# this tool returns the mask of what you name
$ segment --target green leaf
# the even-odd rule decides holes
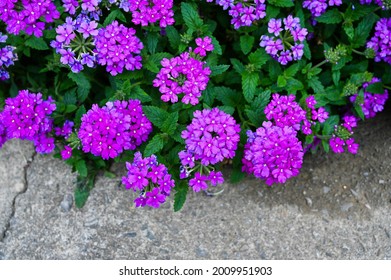
[[[66,108],[65,113],[69,113],[74,112],[77,108],[77,106],[73,104],[70,104],[66,106]]]
[[[366,87],[365,90],[367,92],[378,94],[383,94],[384,92],[384,88],[382,82],[378,82],[371,84]]]
[[[292,77],[296,75],[296,73],[300,70],[301,66],[299,63],[294,63],[296,64],[293,64],[287,68],[284,72],[284,76],[288,77]]]
[[[243,95],[248,102],[252,102],[253,97],[254,97],[259,80],[259,74],[255,72],[251,73],[246,71],[242,73],[242,85]]]
[[[337,85],[339,84],[341,73],[340,71],[332,71],[332,77],[334,85],[338,86]]]
[[[149,102],[153,99],[139,86],[136,86],[132,88],[129,95],[129,98],[133,99],[137,99],[141,101],[142,102]]]
[[[171,26],[167,26],[166,29],[166,34],[171,47],[176,50],[177,50],[179,45],[181,41],[181,38],[179,32],[174,28],[176,27]]]
[[[221,101],[224,105],[228,106],[235,107],[239,104],[241,100],[241,96],[238,92],[231,89],[232,88],[224,87],[216,87],[214,88],[215,98]]]
[[[331,115],[333,116],[329,116],[329,117],[323,124],[323,135],[331,135],[334,131],[335,125],[338,125],[339,121],[339,116],[337,115]]]
[[[90,192],[89,190],[85,188],[81,188],[77,187],[74,192],[75,201],[75,205],[77,208],[81,208],[84,206],[88,199]]]
[[[143,111],[147,117],[153,124],[159,128],[162,128],[165,121],[169,114],[169,113],[158,107],[154,106],[143,106]]]
[[[372,13],[364,17],[364,18],[358,25],[354,32],[354,38],[352,42],[352,46],[355,48],[359,47],[364,46],[371,31],[375,23],[377,22],[378,18],[379,17]]]
[[[334,8],[335,9],[330,9],[326,12],[320,16],[315,18],[318,22],[329,24],[336,24],[342,22],[343,18],[341,14],[338,9]]]
[[[230,115],[233,115],[235,110],[235,108],[230,106],[217,106],[217,108],[218,108],[224,112]]]
[[[330,149],[330,146],[327,140],[322,140],[322,144],[323,148],[324,149],[326,153],[328,153]]]
[[[231,174],[230,178],[230,182],[234,184],[239,182],[245,177],[245,173],[244,173],[239,169],[234,169]]]
[[[254,65],[257,69],[260,69],[270,58],[270,57],[265,51],[263,48],[259,48],[258,50],[250,54],[249,57],[250,64]]]
[[[104,21],[103,26],[106,26],[110,24],[116,19],[120,20],[121,21],[126,23],[126,19],[124,15],[121,11],[120,9],[115,9],[111,11],[109,15],[108,14]]]
[[[70,72],[68,75],[68,77],[76,83],[78,87],[77,91],[78,97],[79,102],[84,102],[86,98],[87,98],[91,88],[91,84],[90,82],[84,74],[85,73],[79,72],[81,73],[76,73]]]
[[[290,77],[288,78],[287,79],[287,83],[286,87],[287,91],[291,94],[291,93],[295,93],[300,90],[303,90],[304,88],[304,86],[301,81],[298,80]]]
[[[147,37],[147,47],[150,53],[153,54],[155,53],[158,43],[159,39],[159,35],[156,33],[149,33]]]
[[[81,118],[85,113],[86,115],[86,110],[84,106],[85,105],[81,105],[78,109],[75,114],[75,120],[74,118],[76,125],[76,127],[79,127],[81,123]]]
[[[309,80],[308,81],[308,85],[313,89],[315,93],[318,93],[323,94],[325,91],[325,89],[322,83],[320,82],[318,77],[316,76],[314,77],[313,77]]]
[[[210,77],[219,75],[223,73],[229,69],[230,65],[218,65],[214,66],[210,66],[211,72],[211,74]]]
[[[175,131],[177,127],[178,123],[178,116],[179,118],[178,112],[174,112],[169,114],[163,123],[162,128],[161,128],[163,132],[167,133],[168,135],[172,135]]]
[[[198,12],[197,12],[191,4],[184,2],[182,2],[181,5],[181,13],[184,21],[187,27],[191,29],[196,30],[200,28],[203,24],[203,22],[199,16]]]
[[[164,145],[164,141],[161,135],[159,134],[157,134],[149,141],[144,151],[144,156],[147,157],[151,156],[151,155],[161,151]]]
[[[189,187],[188,187],[186,182],[182,183],[182,180],[181,183],[174,188],[176,192],[174,196],[174,211],[176,212],[182,209],[185,203]]]
[[[343,24],[343,28],[350,41],[352,41],[354,36],[355,31],[352,23],[350,22],[346,22]]]
[[[291,0],[268,0],[269,4],[279,7],[293,7],[294,5],[293,1]]]
[[[40,50],[48,50],[49,48],[49,47],[43,38],[38,38],[34,36],[30,36],[25,42],[25,45],[33,49]]]
[[[86,167],[86,162],[84,160],[80,160],[76,163],[75,167],[77,171],[81,177],[87,177],[88,173],[87,166]]]
[[[245,66],[237,59],[234,58],[230,59],[231,63],[233,66],[233,67],[237,73],[242,74],[245,70]]]
[[[277,86],[280,87],[285,87],[287,85],[287,81],[285,77],[286,76],[281,75],[279,76],[278,77],[277,82]]]
[[[212,43],[214,47],[213,53],[215,53],[219,55],[222,55],[222,49],[220,44],[218,40],[213,36],[209,35],[209,36],[212,40]]]
[[[250,52],[254,44],[255,38],[252,36],[248,35],[244,35],[240,37],[240,44],[242,52],[246,55]]]

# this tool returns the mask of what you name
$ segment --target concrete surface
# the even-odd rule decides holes
[[[135,195],[119,186],[120,177],[126,173],[123,165],[115,166],[113,171],[119,175],[118,179],[99,178],[84,209],[76,209],[73,202],[73,188],[75,177],[66,164],[49,156],[34,155],[33,147],[26,142],[10,141],[0,151],[0,238],[0,259],[391,259],[391,113],[385,112],[375,119],[361,123],[355,137],[361,145],[358,155],[345,154],[341,155],[329,154],[306,155],[304,166],[300,175],[284,186],[269,187],[250,177],[236,185],[226,184],[224,194],[214,197],[209,197],[201,193],[191,193],[182,211],[176,214],[172,210],[172,199],[161,209],[135,209],[131,206]]]

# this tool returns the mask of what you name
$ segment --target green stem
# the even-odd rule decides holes
[[[312,67],[309,71],[309,72],[316,68],[317,68],[327,63],[328,61],[327,60],[323,60],[323,61]]]
[[[320,139],[323,140],[328,140],[332,138],[332,135],[322,135],[316,134],[315,136]]]
[[[365,56],[366,55],[362,52],[358,51],[354,49],[352,49],[352,53],[353,52],[357,54]]]

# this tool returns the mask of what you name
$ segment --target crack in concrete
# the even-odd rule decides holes
[[[28,189],[28,185],[27,172],[31,165],[34,161],[37,154],[36,150],[34,152],[30,158],[26,160],[26,164],[23,168],[23,180],[24,185],[23,190],[17,193],[13,199],[12,204],[12,211],[9,219],[5,227],[4,231],[0,237],[0,241],[4,242],[6,235],[9,230],[11,226],[11,221],[15,214],[16,208],[15,204],[18,196],[24,194]]]

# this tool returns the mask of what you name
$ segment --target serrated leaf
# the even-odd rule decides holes
[[[185,203],[189,187],[188,187],[186,183],[181,183],[174,188],[176,192],[174,196],[174,211],[176,212],[182,209]]]
[[[81,105],[78,109],[75,114],[75,119],[76,127],[79,127],[81,123],[81,119],[84,114],[86,114],[86,110],[84,106],[85,105]]]
[[[219,55],[222,55],[222,50],[221,46],[219,42],[215,37],[210,35],[209,37],[212,39],[212,43],[214,47],[213,53],[215,53]]]
[[[87,170],[86,162],[84,160],[80,160],[76,163],[75,167],[77,171],[81,177],[87,177],[88,173],[88,168]]]
[[[114,9],[116,10],[112,10],[109,15],[108,14],[104,21],[103,26],[106,26],[110,24],[116,19],[117,19],[123,22],[126,22],[126,19],[124,15],[121,11],[120,9]]]
[[[88,189],[84,188],[79,188],[77,187],[74,192],[75,201],[75,205],[77,208],[81,208],[84,206],[88,199],[90,192]]]
[[[149,33],[147,37],[147,45],[148,51],[152,54],[154,54],[156,50],[158,43],[159,39],[159,35],[156,33]]]
[[[164,121],[161,129],[163,129],[161,130],[169,135],[172,135],[175,131],[177,127],[178,123],[178,116],[179,118],[178,112],[173,112],[175,113],[170,113]]]
[[[279,7],[293,7],[294,5],[293,1],[291,0],[268,0],[269,4]]]
[[[244,35],[240,37],[240,44],[242,52],[246,55],[250,52],[254,44],[255,38],[252,36],[248,35]]]
[[[233,115],[235,111],[235,108],[230,106],[220,106],[216,107],[218,108],[224,112],[230,115]]]
[[[239,169],[234,169],[231,174],[230,177],[230,182],[234,184],[239,182],[245,177],[245,173],[244,173]]]
[[[320,81],[318,77],[314,76],[316,77],[312,77],[309,81],[308,79],[308,85],[313,89],[315,93],[323,94],[325,91],[325,89],[323,85]]]
[[[255,94],[257,85],[258,85],[259,80],[259,76],[258,73],[254,72],[251,73],[246,71],[242,73],[242,85],[243,95],[246,100],[246,101],[251,102]]]
[[[254,65],[258,70],[270,59],[270,55],[267,54],[263,48],[259,48],[258,50],[250,54],[249,57],[250,64]]]
[[[230,61],[237,73],[241,74],[245,71],[245,67],[238,59],[232,58]]]
[[[296,75],[296,73],[300,70],[300,66],[301,67],[299,63],[294,63],[296,64],[293,64],[287,68],[284,72],[284,76],[288,77],[292,77]]]
[[[78,97],[79,102],[84,102],[86,98],[87,98],[91,88],[91,84],[90,82],[82,72],[78,73],[69,72],[68,77],[76,83],[78,87],[77,91]]]
[[[34,36],[30,36],[25,42],[25,45],[33,49],[40,50],[48,50],[49,48],[49,47],[43,38],[38,38]]]
[[[179,45],[181,41],[181,38],[179,32],[174,28],[176,27],[171,26],[167,26],[166,29],[166,33],[168,40],[170,44],[173,49],[177,50]]]
[[[223,73],[229,69],[230,65],[217,65],[215,66],[210,66],[211,72],[210,77],[219,75]]]
[[[164,141],[161,135],[159,134],[157,134],[149,141],[144,151],[144,156],[147,157],[151,156],[151,155],[161,151],[164,145]]]
[[[320,16],[315,18],[318,22],[329,24],[336,24],[342,22],[343,18],[341,14],[338,9],[334,8],[335,9],[330,9]]]
[[[295,93],[300,90],[304,89],[304,86],[301,81],[298,80],[290,77],[288,78],[287,79],[287,83],[286,88],[289,93]]]
[[[143,106],[143,111],[147,117],[153,124],[159,128],[162,128],[163,125],[165,120],[168,116],[169,113],[158,107],[154,106]]]
[[[139,86],[136,86],[132,88],[129,95],[129,98],[133,99],[137,99],[141,101],[142,102],[149,102],[153,99]]]
[[[365,88],[365,91],[368,92],[378,94],[382,94],[384,93],[384,89],[383,84],[382,82],[375,82],[377,83],[373,83],[369,85]]]
[[[236,91],[232,90],[231,88],[225,87],[216,87],[214,88],[215,98],[221,101],[224,105],[228,106],[235,107],[239,104],[241,99],[241,95]]]
[[[287,85],[287,81],[285,77],[286,76],[281,75],[279,76],[278,77],[277,82],[277,86],[280,87],[285,87]]]
[[[203,22],[200,17],[198,13],[191,4],[184,2],[182,2],[181,5],[181,13],[184,21],[187,27],[191,29],[196,30],[202,26],[203,24]]]
[[[358,25],[356,29],[354,31],[354,38],[352,42],[353,47],[356,48],[363,46],[364,46],[367,41],[368,36],[369,36],[372,29],[378,18],[379,17],[372,13],[364,17],[364,18]]]
[[[331,135],[334,131],[335,125],[338,125],[339,121],[339,116],[337,115],[331,115],[333,116],[329,116],[329,117],[323,124],[323,129],[322,134],[325,135]]]

